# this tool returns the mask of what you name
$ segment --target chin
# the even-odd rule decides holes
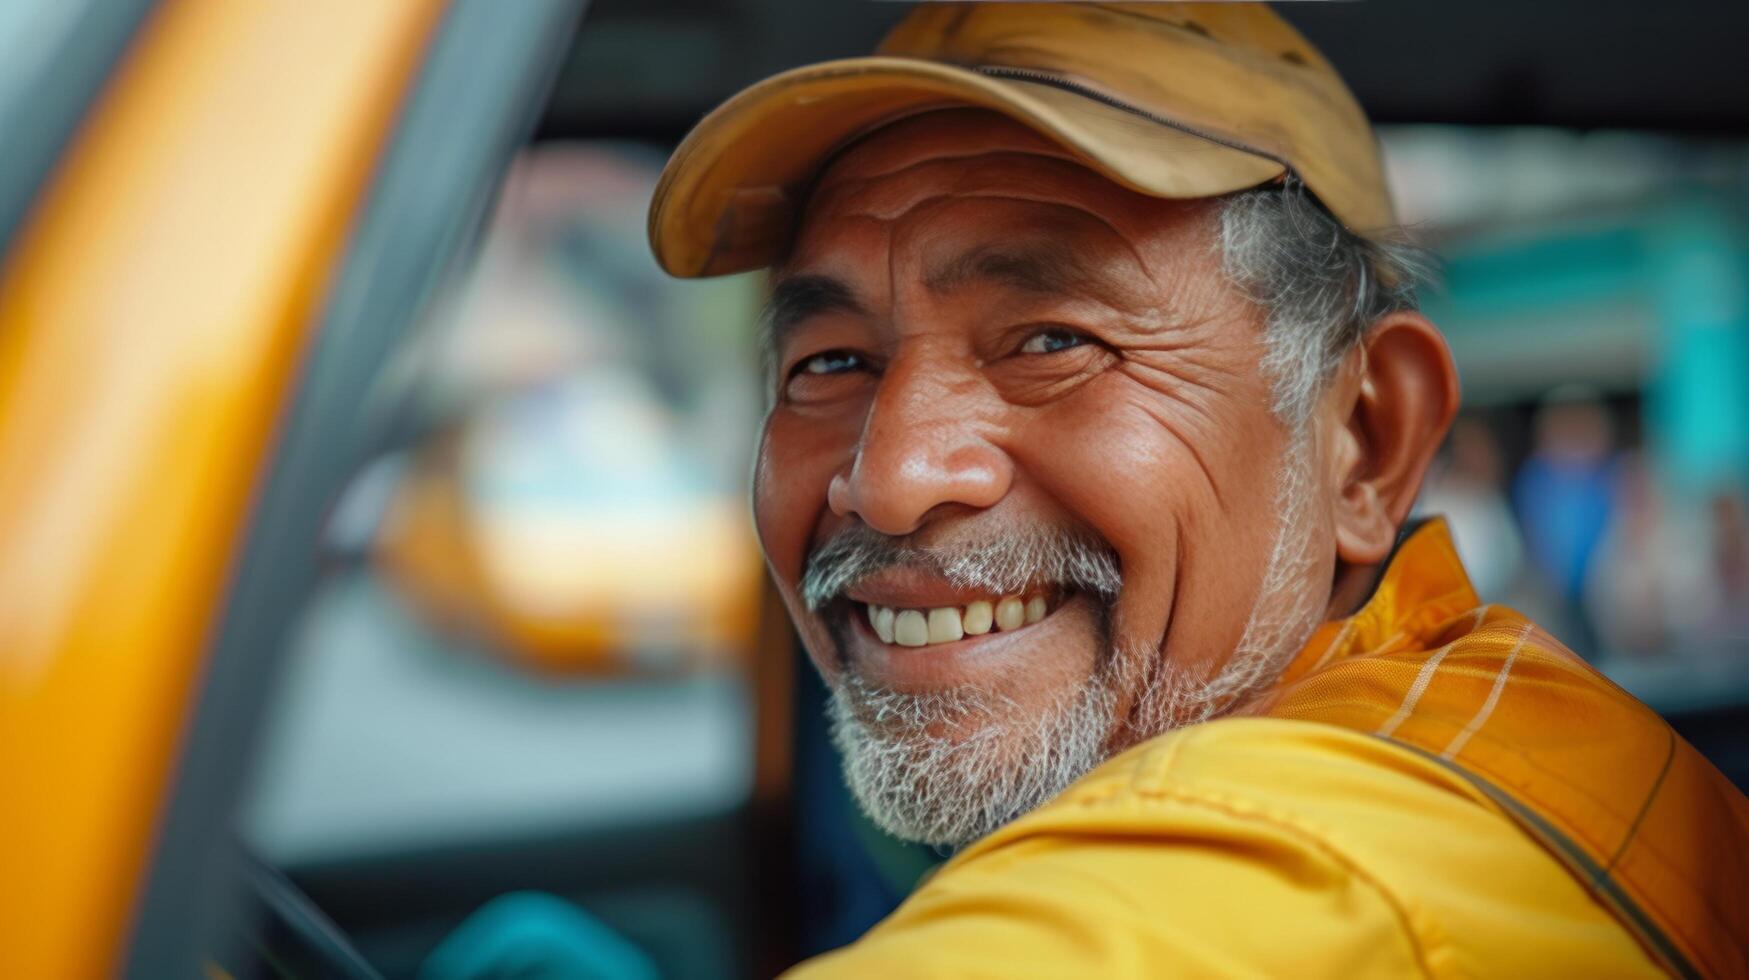
[[[852,672],[833,685],[830,715],[833,741],[840,753],[847,783],[862,809],[877,825],[896,837],[936,846],[958,846],[982,836],[1047,801],[1103,761],[1115,725],[1116,689],[1101,672],[1064,691],[1040,695],[1033,704],[974,686],[907,692],[871,685]]]

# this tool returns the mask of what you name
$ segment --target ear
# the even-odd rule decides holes
[[[1387,558],[1399,529],[1411,510],[1426,471],[1458,409],[1459,387],[1450,351],[1436,327],[1418,312],[1406,311],[1385,315],[1373,324],[1359,348],[1351,353],[1326,407],[1336,432],[1332,456],[1336,542],[1339,559],[1350,564],[1374,564]]]

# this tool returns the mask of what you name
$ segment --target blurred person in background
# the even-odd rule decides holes
[[[1414,302],[1419,257],[1400,245],[1366,117],[1321,55],[1264,6],[924,5],[890,33],[876,57],[798,68],[748,88],[702,121],[671,158],[649,216],[656,257],[679,277],[774,269],[767,328],[772,402],[755,471],[755,515],[770,571],[832,699],[833,735],[858,802],[889,833],[958,851],[898,909],[857,943],[802,967],[803,976],[1142,974],[1183,972],[1579,974],[1744,973],[1749,927],[1728,915],[1749,889],[1749,803],[1668,727],[1519,613],[1479,599],[1441,522],[1409,523],[1409,511],[1458,401],[1448,349]],[[1550,421],[1545,469],[1607,454],[1607,438],[1572,411]],[[1563,530],[1554,567],[1595,539]],[[1531,492],[1540,507],[1568,485],[1551,477]]]
[[[1600,649],[1610,656],[1628,656],[1652,665],[1667,664],[1701,688],[1730,691],[1749,677],[1749,606],[1749,527],[1745,527],[1742,490],[1728,482],[1687,506],[1675,505],[1660,492],[1656,473],[1639,452],[1623,455],[1613,521],[1595,550],[1586,584],[1586,609],[1598,631]]]
[[[1673,583],[1693,584],[1691,557],[1674,549],[1653,470],[1641,456],[1635,454],[1625,457],[1618,471],[1618,486],[1611,524],[1597,545],[1585,583],[1585,610],[1604,654],[1656,659],[1670,653],[1673,605],[1681,602]]]
[[[1564,386],[1547,394],[1534,417],[1534,449],[1513,480],[1513,498],[1532,558],[1560,599],[1564,631],[1570,645],[1587,656],[1597,655],[1597,638],[1582,603],[1594,553],[1611,521],[1620,480],[1612,424],[1605,407],[1591,390]]]
[[[1524,546],[1505,493],[1504,469],[1498,442],[1484,421],[1461,416],[1454,424],[1448,440],[1447,459],[1431,473],[1418,505],[1419,512],[1445,517],[1478,594],[1486,598],[1505,598],[1519,582],[1524,566]]]
[[[1710,570],[1703,580],[1712,584],[1695,618],[1689,641],[1703,656],[1736,658],[1740,667],[1743,653],[1749,649],[1749,523],[1745,517],[1744,495],[1741,489],[1733,486],[1719,489],[1708,500],[1707,513],[1710,530]]]

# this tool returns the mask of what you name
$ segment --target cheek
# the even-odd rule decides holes
[[[1126,589],[1118,610],[1120,634],[1140,643],[1171,639],[1174,656],[1210,656],[1237,638],[1273,541],[1274,476],[1284,437],[1264,406],[1250,412],[1242,405],[1190,407],[1110,373],[1034,418],[1018,441],[1025,449],[1024,467],[1041,488],[1109,541],[1120,552]]]
[[[847,438],[843,426],[825,425],[816,420],[800,418],[793,412],[779,407],[768,417],[760,443],[753,483],[754,513],[759,538],[771,568],[786,587],[798,582],[813,531],[827,513],[827,493],[832,477],[854,454],[854,433]]]
[[[1052,498],[1111,544],[1121,556],[1126,585],[1126,607],[1132,594],[1155,595],[1172,580],[1178,541],[1185,516],[1201,510],[1200,475],[1189,471],[1195,459],[1151,418],[1085,392],[1067,403],[1058,403],[1027,426],[1018,442],[1019,466]]]
[[[1266,419],[1261,425],[1241,412],[1203,405],[1192,407],[1109,373],[1074,395],[1033,416],[1017,441],[1027,469],[1052,494],[1128,556],[1144,556],[1162,550],[1154,545],[1184,532],[1250,515],[1250,499],[1279,448],[1280,433]]]

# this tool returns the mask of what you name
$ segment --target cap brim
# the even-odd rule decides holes
[[[774,76],[739,93],[701,121],[676,150],[659,180],[650,212],[649,232],[655,257],[665,270],[678,277],[714,276],[765,267],[779,259],[808,186],[822,164],[847,143],[895,119],[934,107],[977,106],[1001,112],[1045,135],[1112,180],[1141,193],[1164,198],[1205,198],[1255,186],[1283,174],[1286,168],[1280,161],[1193,134],[1142,114],[1046,84],[996,77],[932,61],[891,57],[865,57],[816,64]]]

